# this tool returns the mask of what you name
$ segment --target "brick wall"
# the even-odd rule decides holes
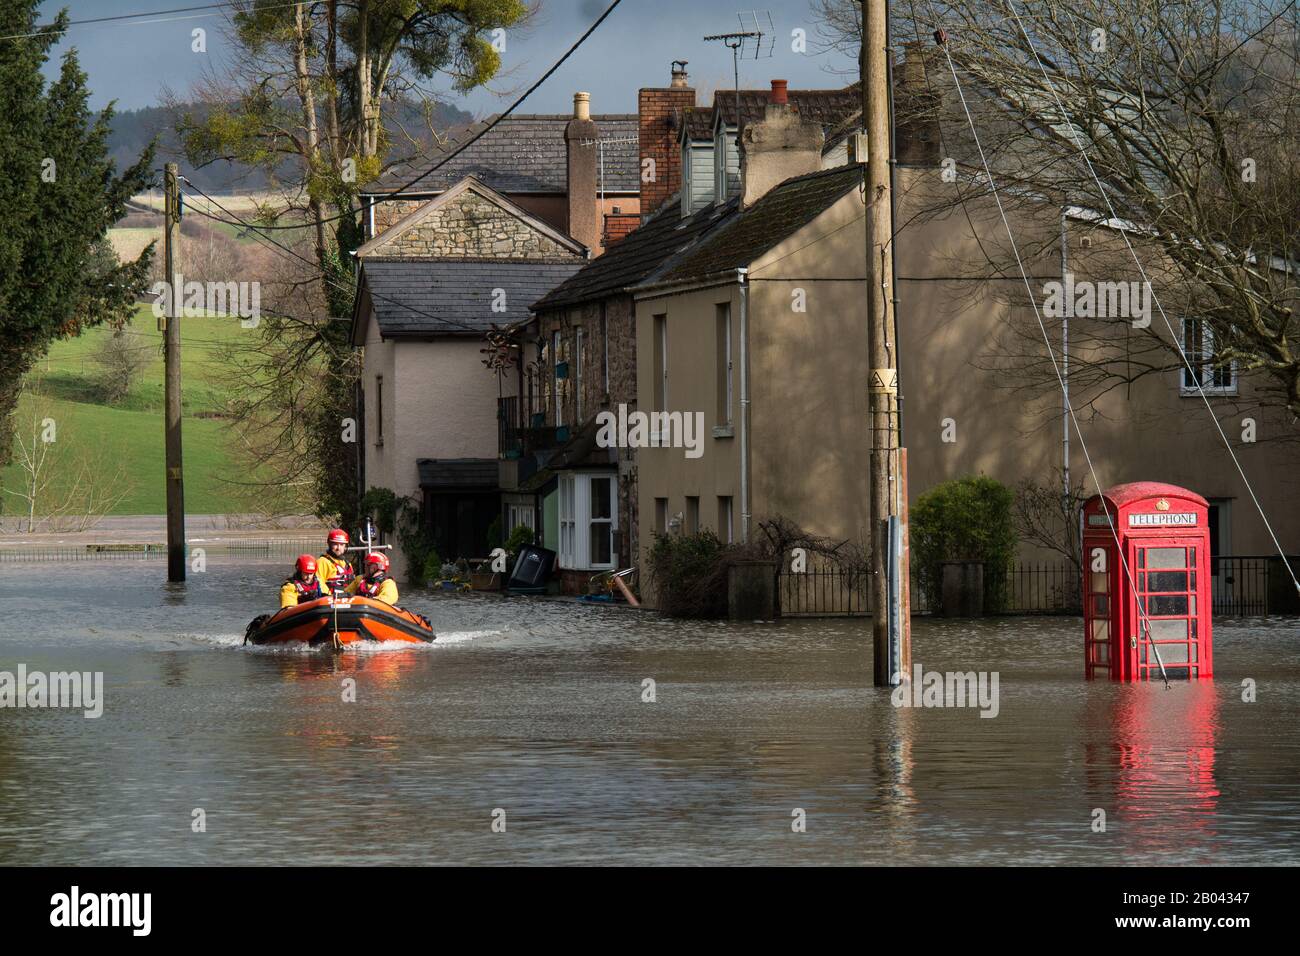
[[[639,150],[641,161],[641,216],[648,217],[666,200],[681,188],[681,152],[677,140],[677,127],[680,110],[695,106],[695,90],[689,87],[670,88],[644,88],[640,90],[638,102],[639,124]],[[653,160],[653,170],[647,169],[647,159]]]

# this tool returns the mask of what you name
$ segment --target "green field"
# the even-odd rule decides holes
[[[98,461],[107,481],[117,476],[119,461],[124,469],[126,494],[109,514],[159,514],[165,511],[162,335],[149,308],[142,306],[131,324],[149,361],[125,399],[113,406],[98,403],[93,380],[99,369],[92,357],[113,333],[108,328],[92,328],[76,339],[56,343],[34,372],[42,394],[22,399],[15,424],[18,429],[31,428],[33,404],[56,423],[58,451],[65,456],[55,474],[52,498],[57,499],[61,472],[89,459]],[[218,379],[223,346],[249,334],[234,317],[182,318],[183,431],[186,510],[190,513],[228,513],[249,511],[247,492],[229,482],[241,478],[227,451],[231,436],[223,415],[229,386]],[[0,471],[0,487],[22,484],[22,471],[16,463]],[[25,511],[25,502],[9,493],[2,496],[5,515]]]

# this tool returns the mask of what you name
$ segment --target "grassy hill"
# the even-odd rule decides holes
[[[118,461],[125,468],[126,494],[109,514],[157,514],[165,511],[162,337],[150,308],[142,305],[131,324],[149,361],[127,396],[114,406],[101,403],[93,381],[99,370],[93,357],[113,333],[111,329],[92,328],[76,339],[56,343],[34,374],[42,394],[25,397],[19,407],[17,426],[31,428],[33,401],[57,426],[57,441],[65,444],[58,450],[82,461],[87,453],[99,460],[106,476],[116,475]],[[219,379],[221,348],[242,335],[250,335],[234,317],[182,318],[183,433],[186,510],[191,513],[225,513],[250,511],[247,494],[228,480],[243,478],[229,459],[228,444],[232,437],[222,416],[230,387]],[[13,464],[0,471],[0,487],[11,488],[22,482],[21,468]],[[0,496],[5,515],[25,510],[25,503],[9,493]],[[51,490],[53,500],[70,476],[56,473]]]

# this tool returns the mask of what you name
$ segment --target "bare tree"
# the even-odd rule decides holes
[[[23,406],[18,413],[19,423],[15,430],[13,464],[19,478],[0,490],[23,503],[23,530],[30,534],[45,526],[52,530],[83,531],[93,526],[132,490],[125,464],[120,458],[110,462],[103,447],[89,445],[82,436],[69,435],[56,416],[54,403],[44,395],[39,376],[29,375],[24,384]]]
[[[1103,282],[1149,282],[1152,293],[1150,325],[1085,312],[1071,318],[1071,395],[1085,412],[1106,392],[1178,370],[1188,388],[1211,385],[1232,371],[1249,380],[1259,405],[1300,417],[1300,319],[1300,48],[1295,0],[933,0],[901,0],[894,4],[894,35],[913,61],[899,81],[899,124],[931,124],[941,157],[953,160],[956,179],[935,197],[930,212],[992,208],[985,158],[1016,229],[1020,255],[1035,282],[1059,269],[1060,217],[1065,211],[1072,235],[1088,237],[1090,248],[1070,247],[1071,270]],[[985,261],[961,264],[972,278],[994,279],[1017,308],[1005,335],[986,349],[981,360],[1009,385],[1043,393],[1058,386],[1033,310],[1026,306],[1016,260],[1000,237],[1002,224],[992,215],[978,234]],[[825,0],[822,7],[837,13],[845,42],[852,41],[851,0]]]
[[[1078,571],[1082,570],[1080,531],[1080,513],[1087,496],[1081,480],[1066,490],[1062,473],[1058,468],[1054,482],[1040,483],[1031,479],[1024,479],[1016,489],[1012,507],[1012,518],[1021,541],[1036,545],[1063,555]]]

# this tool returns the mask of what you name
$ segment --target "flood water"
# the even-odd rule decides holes
[[[999,672],[999,712],[989,720],[973,708],[895,708],[888,691],[871,688],[869,621],[813,620],[761,623],[673,622],[648,613],[529,599],[405,592],[403,603],[429,616],[440,636],[435,645],[328,653],[241,647],[247,620],[272,608],[285,570],[276,564],[210,566],[183,586],[168,586],[159,562],[0,568],[0,671],[103,671],[103,717],[87,720],[79,710],[0,709],[0,864],[442,864],[446,863],[809,864],[1295,864],[1300,861],[1300,622],[1217,621],[1214,681],[1124,687],[1082,680],[1080,620],[1068,618],[914,621],[914,660],[929,670]],[[1241,700],[1246,677],[1258,683],[1255,703]],[[791,830],[797,808],[806,816],[806,833]],[[343,702],[347,678],[355,679],[356,702]],[[1098,808],[1105,812],[1106,832],[1093,832]],[[505,833],[491,828],[497,810],[504,811]],[[654,703],[643,700],[646,678],[654,681]],[[192,830],[199,809],[207,832]]]

